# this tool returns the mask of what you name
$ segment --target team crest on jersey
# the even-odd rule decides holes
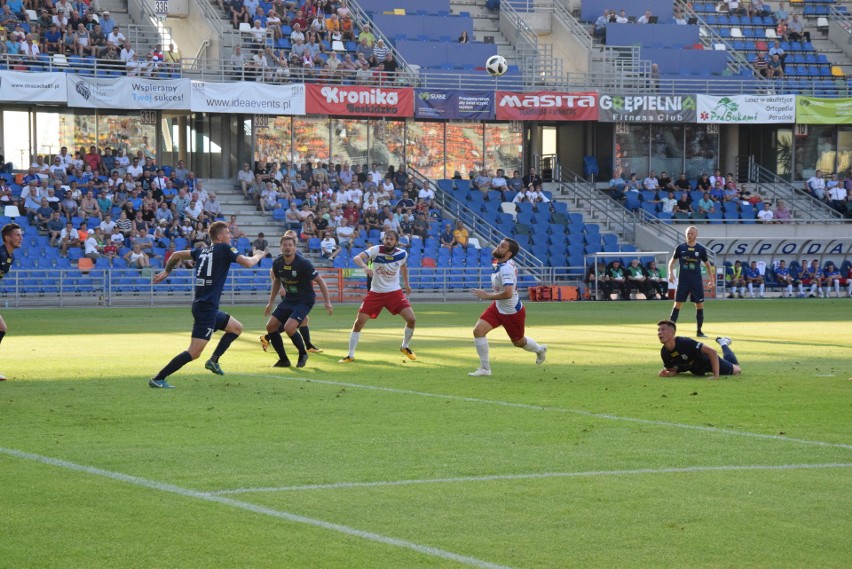
[[[293,278],[295,278],[297,276],[297,272],[296,270],[292,270],[291,273]]]
[[[238,254],[239,254],[238,250],[236,249],[238,248],[232,247],[230,248],[233,253]]]
[[[384,258],[388,261],[393,261],[394,259],[393,255],[385,255]]]

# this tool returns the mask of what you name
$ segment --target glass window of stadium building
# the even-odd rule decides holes
[[[152,111],[128,111],[8,106],[2,111],[3,155],[18,169],[26,168],[33,156],[57,153],[63,145],[72,151],[94,145],[136,153],[140,150],[161,164],[172,165],[183,158],[200,177],[226,178],[235,175],[240,163],[246,159],[301,163],[306,160],[340,164],[410,165],[431,178],[451,178],[456,171],[465,177],[471,170],[503,168],[508,173],[539,165],[543,149],[549,147],[561,165],[582,173],[584,155],[596,155],[600,168],[598,180],[608,179],[616,167],[626,175],[665,171],[674,176],[684,171],[691,180],[716,168],[735,172],[743,157],[753,156],[757,163],[786,179],[805,180],[816,171],[845,173],[852,167],[852,125],[752,125],[589,123],[525,123],[522,128],[510,122],[442,121],[314,116],[278,116]]]
[[[236,174],[240,162],[249,159],[293,163],[311,161],[358,164],[375,163],[383,166],[409,164],[427,176],[435,178],[452,177],[456,170],[466,176],[473,169],[521,170],[524,154],[522,133],[508,123],[396,120],[302,116],[297,117],[168,112],[99,111],[95,110],[5,107],[2,114],[3,152],[16,169],[26,169],[32,156],[56,154],[63,145],[71,152],[95,145],[102,150],[107,147],[135,153],[140,149],[161,164],[172,165],[183,158],[200,177],[227,178]]]

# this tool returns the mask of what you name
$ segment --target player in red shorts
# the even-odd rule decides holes
[[[414,312],[406,296],[411,294],[407,264],[407,252],[397,246],[399,237],[395,231],[390,230],[385,232],[383,239],[383,245],[371,247],[354,257],[354,263],[365,270],[367,276],[373,280],[370,289],[361,305],[350,335],[348,356],[338,361],[342,363],[355,362],[354,353],[360,338],[360,333],[368,320],[376,318],[385,307],[392,315],[401,315],[406,323],[403,340],[400,351],[411,360],[416,360],[416,356],[409,346],[414,331],[416,319]],[[405,295],[400,284],[400,275],[404,284]],[[372,268],[368,267],[368,262],[372,262]]]
[[[492,291],[477,289],[472,291],[477,298],[494,301],[481,315],[473,331],[475,346],[480,359],[480,367],[468,376],[492,376],[489,357],[489,348],[486,336],[491,330],[499,326],[503,326],[514,346],[536,353],[536,364],[543,364],[546,359],[547,345],[538,343],[525,335],[525,308],[519,299],[517,291],[517,270],[512,260],[519,251],[518,241],[506,238],[493,251],[493,256],[497,262],[491,277]]]

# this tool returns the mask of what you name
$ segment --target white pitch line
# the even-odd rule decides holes
[[[232,499],[143,478],[70,462],[46,456],[0,447],[0,454],[97,476],[150,489],[179,495],[183,497],[216,503],[283,520],[308,525],[374,542],[406,549],[422,554],[456,562],[466,565],[483,569],[513,569],[509,567],[444,550],[346,526]]]
[[[315,490],[412,485],[517,480],[632,475],[744,471],[775,471],[809,469],[852,468],[852,463],[829,463],[825,464],[750,465],[733,465],[678,467],[655,469],[610,470],[575,472],[557,472],[477,476],[366,482],[346,482],[273,487],[246,488],[212,491],[209,495],[228,495],[250,493],[291,492]]]
[[[668,427],[753,438],[792,442],[801,444],[844,449],[852,451],[852,444],[834,443],[791,437],[758,433],[713,427],[614,415],[575,409],[510,402],[455,395],[433,393],[378,386],[280,375],[231,374],[248,377],[257,377],[347,387],[400,394],[411,395],[501,406],[513,408],[554,412],[579,415],[594,418],[657,426]]]

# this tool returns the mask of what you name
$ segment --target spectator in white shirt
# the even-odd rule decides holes
[[[648,176],[643,181],[643,185],[644,189],[648,190],[657,191],[659,188],[658,181],[656,177],[656,172],[653,170],[651,170]]]
[[[107,44],[115,46],[117,48],[121,47],[125,42],[127,38],[120,32],[118,24],[116,25],[107,37]]]
[[[374,183],[377,187],[381,184],[384,177],[378,170],[378,165],[374,163],[368,175],[370,181]]]
[[[811,194],[816,198],[822,201],[826,200],[826,185],[820,170],[816,170],[815,174],[807,180],[807,187]]]
[[[135,179],[137,179],[142,176],[144,170],[142,165],[140,165],[138,157],[133,157],[131,165],[127,167],[127,173]]]
[[[763,204],[764,208],[757,213],[757,219],[762,223],[772,223],[774,216],[774,212],[770,208],[770,203],[766,200]]]
[[[418,195],[418,199],[422,201],[424,200],[429,202],[431,204],[435,197],[435,193],[431,186],[427,182],[424,187],[419,190]],[[501,170],[497,172],[502,172]]]

